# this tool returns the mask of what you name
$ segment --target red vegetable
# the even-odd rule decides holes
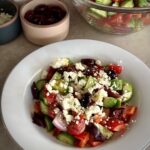
[[[35,101],[34,104],[34,111],[35,113],[39,113],[41,110],[40,106],[40,102],[39,101]]]
[[[51,93],[47,92],[45,95],[46,101],[47,99],[48,104],[51,104],[55,102],[56,98],[57,95],[55,93]]]
[[[114,64],[110,64],[109,67],[109,69],[115,71],[115,73],[120,74],[121,73],[123,69],[122,66]]]
[[[85,123],[84,119],[80,119],[80,120],[75,121],[77,122],[72,121],[67,127],[68,134],[69,133],[73,135],[78,135],[82,133],[83,132],[84,132],[86,126]]]

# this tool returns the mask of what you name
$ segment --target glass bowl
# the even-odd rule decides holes
[[[144,27],[150,24],[150,7],[136,7],[132,8],[122,7],[109,6],[98,4],[90,0],[73,0],[73,3],[76,8],[78,11],[89,24],[101,31],[113,34],[126,34],[142,30]]]

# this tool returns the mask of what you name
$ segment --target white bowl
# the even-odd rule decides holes
[[[46,150],[50,149],[63,150],[77,150],[78,148],[66,146],[61,143],[54,138],[50,135],[43,129],[39,127],[32,123],[31,114],[32,102],[32,98],[30,89],[32,81],[37,78],[42,69],[47,67],[51,62],[59,57],[68,57],[74,59],[79,59],[85,57],[99,58],[101,61],[106,63],[111,62],[121,63],[125,69],[122,74],[122,78],[126,78],[128,80],[133,84],[134,88],[134,95],[132,101],[134,104],[138,106],[137,122],[127,131],[124,136],[118,139],[111,140],[110,142],[94,148],[89,149],[95,150],[100,148],[102,150],[141,150],[145,148],[149,143],[150,139],[150,116],[149,118],[150,111],[149,106],[150,108],[150,94],[149,90],[150,84],[150,71],[148,67],[136,57],[120,48],[106,43],[97,41],[89,40],[70,40],[49,45],[37,50],[26,57],[15,67],[9,76],[5,84],[2,95],[2,100],[1,104],[2,108],[2,113],[5,124],[10,134],[14,139],[23,149],[34,150]]]

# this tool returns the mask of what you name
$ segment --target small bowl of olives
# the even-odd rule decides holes
[[[45,45],[53,42],[60,41],[66,38],[67,35],[69,30],[69,12],[67,6],[62,2],[58,0],[33,0],[27,3],[22,6],[20,11],[20,15],[22,26],[24,33],[25,37],[31,42],[38,45]]]

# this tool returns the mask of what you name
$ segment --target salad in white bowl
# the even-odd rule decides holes
[[[48,132],[52,131],[52,134],[59,140],[70,145],[80,147],[93,147],[101,144],[111,139],[115,135],[119,133],[121,134],[128,128],[129,124],[136,112],[137,107],[133,105],[129,105],[129,101],[131,100],[133,89],[132,85],[128,81],[124,80],[119,77],[123,69],[122,66],[115,64],[107,64],[103,65],[100,60],[97,60],[89,58],[84,58],[79,61],[75,63],[71,60],[67,58],[60,58],[47,69],[42,72],[41,78],[33,83],[31,88],[34,101],[34,110],[32,116],[33,123],[34,123],[42,127],[46,128]]]

